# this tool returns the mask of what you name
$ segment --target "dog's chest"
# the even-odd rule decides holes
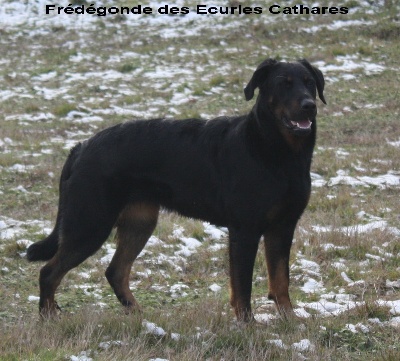
[[[282,178],[278,177],[281,181],[272,197],[271,202],[267,202],[268,208],[266,211],[266,218],[268,223],[273,223],[278,222],[283,219],[294,218],[298,219],[300,217],[307,205],[309,200],[311,189],[311,183],[309,174],[306,172],[295,172],[297,173],[287,172]]]

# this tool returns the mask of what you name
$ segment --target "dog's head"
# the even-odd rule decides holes
[[[322,102],[326,104],[323,93],[324,87],[324,77],[320,70],[310,64],[307,60],[303,59],[293,63],[289,63],[279,62],[273,59],[267,59],[258,66],[250,81],[244,90],[246,100],[250,100],[253,98],[255,89],[259,87],[259,94],[257,102],[258,107],[268,108],[273,114],[278,123],[278,127],[283,131],[298,136],[304,136],[310,134],[317,113],[316,98],[317,91]]]

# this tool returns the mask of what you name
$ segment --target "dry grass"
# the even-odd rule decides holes
[[[266,325],[242,325],[236,323],[229,305],[226,249],[220,247],[226,240],[208,239],[203,223],[164,213],[154,234],[165,243],[149,248],[137,262],[131,281],[144,312],[142,317],[124,315],[104,276],[106,264],[99,261],[108,253],[106,247],[67,276],[59,289],[58,301],[65,311],[59,320],[40,322],[37,316],[37,301],[28,301],[28,296],[37,295],[40,264],[28,264],[21,255],[26,247],[16,242],[22,239],[36,241],[46,234],[55,218],[59,174],[70,145],[107,126],[133,118],[169,116],[175,117],[231,115],[247,112],[251,106],[244,101],[242,89],[256,64],[270,56],[290,60],[304,57],[332,65],[342,65],[344,56],[356,63],[380,64],[386,68],[382,72],[369,74],[359,67],[350,73],[356,78],[345,80],[341,70],[326,72],[328,106],[320,106],[318,143],[312,169],[327,182],[343,170],[351,177],[376,176],[400,171],[399,148],[387,143],[399,140],[398,63],[399,53],[397,8],[394,2],[386,6],[371,5],[369,12],[356,1],[347,1],[354,11],[345,16],[305,16],[279,17],[272,15],[221,18],[206,27],[193,20],[176,27],[171,16],[167,24],[137,25],[127,20],[96,19],[91,28],[79,29],[60,24],[37,31],[40,26],[0,29],[0,52],[5,60],[0,60],[0,175],[0,232],[21,229],[14,237],[0,237],[0,360],[69,360],[73,356],[98,360],[149,360],[156,357],[171,360],[322,360],[399,360],[400,340],[397,328],[389,325],[394,315],[375,300],[398,300],[398,289],[386,282],[400,280],[399,237],[386,227],[367,232],[351,231],[352,226],[371,223],[375,218],[387,222],[387,227],[399,227],[398,187],[328,185],[314,187],[310,203],[299,224],[292,253],[292,297],[295,303],[320,301],[320,293],[305,293],[302,287],[309,274],[296,264],[303,258],[317,263],[326,294],[350,294],[363,305],[334,317],[323,317],[311,310],[316,317],[290,322],[273,319]],[[259,251],[254,277],[254,308],[261,313],[266,309],[266,269],[263,257]],[[204,244],[185,260],[175,256],[183,244],[171,234],[178,226],[183,227],[185,236],[196,238]],[[334,30],[322,28],[312,34],[302,31],[312,26],[330,25],[336,20],[374,21],[368,26],[351,26]],[[142,319],[156,324],[167,332],[162,337],[147,333]],[[292,345],[308,339],[313,346],[299,351]],[[368,326],[369,332],[352,332],[348,324]],[[171,287],[177,284],[188,286],[176,295]],[[209,286],[215,283],[222,287],[219,293],[210,292]],[[344,281],[342,271],[353,281],[364,280],[359,285]],[[16,170],[15,164],[28,167],[26,171]],[[178,35],[165,37],[173,27]],[[6,99],[6,90],[18,94]],[[92,121],[84,122],[85,117],[101,117]],[[323,232],[316,231],[315,226],[329,228]],[[369,320],[378,318],[381,324],[374,324]]]

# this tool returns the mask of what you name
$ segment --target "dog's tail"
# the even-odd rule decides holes
[[[58,249],[58,230],[56,226],[50,235],[44,239],[40,241],[36,242],[28,247],[27,252],[27,257],[28,261],[46,261],[50,259],[54,256]]]
[[[46,261],[51,259],[56,253],[59,247],[60,233],[60,229],[62,221],[63,208],[65,203],[66,191],[66,182],[70,177],[73,170],[73,166],[81,151],[82,146],[81,142],[72,148],[62,170],[59,185],[59,204],[55,227],[48,237],[29,246],[27,250],[27,259],[30,261]]]

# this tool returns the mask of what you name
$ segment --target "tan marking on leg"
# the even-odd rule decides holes
[[[159,206],[154,204],[146,203],[135,203],[137,204],[132,204],[125,207],[120,214],[117,221],[117,226],[123,226],[126,224],[136,223],[144,222],[144,223],[157,221],[158,218]]]
[[[268,271],[269,289],[268,297],[274,301],[281,316],[286,317],[290,317],[294,316],[293,308],[289,296],[289,261],[291,242],[293,235],[293,230],[288,228],[286,229],[281,229],[271,230],[264,235],[265,256],[266,258]]]
[[[43,266],[40,272],[39,285],[40,283],[40,291],[39,312],[41,317],[46,318],[53,318],[58,315],[59,308],[55,300],[55,292],[61,281],[67,272],[62,270],[61,269],[58,254],[50,260],[45,266]]]
[[[269,275],[269,290],[268,297],[274,301],[280,314],[284,317],[290,317],[294,315],[293,308],[290,300],[289,293],[289,278],[287,272],[287,259],[280,259],[273,270],[268,267]]]
[[[106,276],[116,295],[122,304],[126,307],[126,311],[129,312],[140,310],[140,308],[129,288],[129,280],[131,268],[133,263],[144,247],[152,233],[157,223],[159,206],[145,203],[128,205],[121,213],[116,224],[117,228],[117,249],[109,266],[106,271]]]

